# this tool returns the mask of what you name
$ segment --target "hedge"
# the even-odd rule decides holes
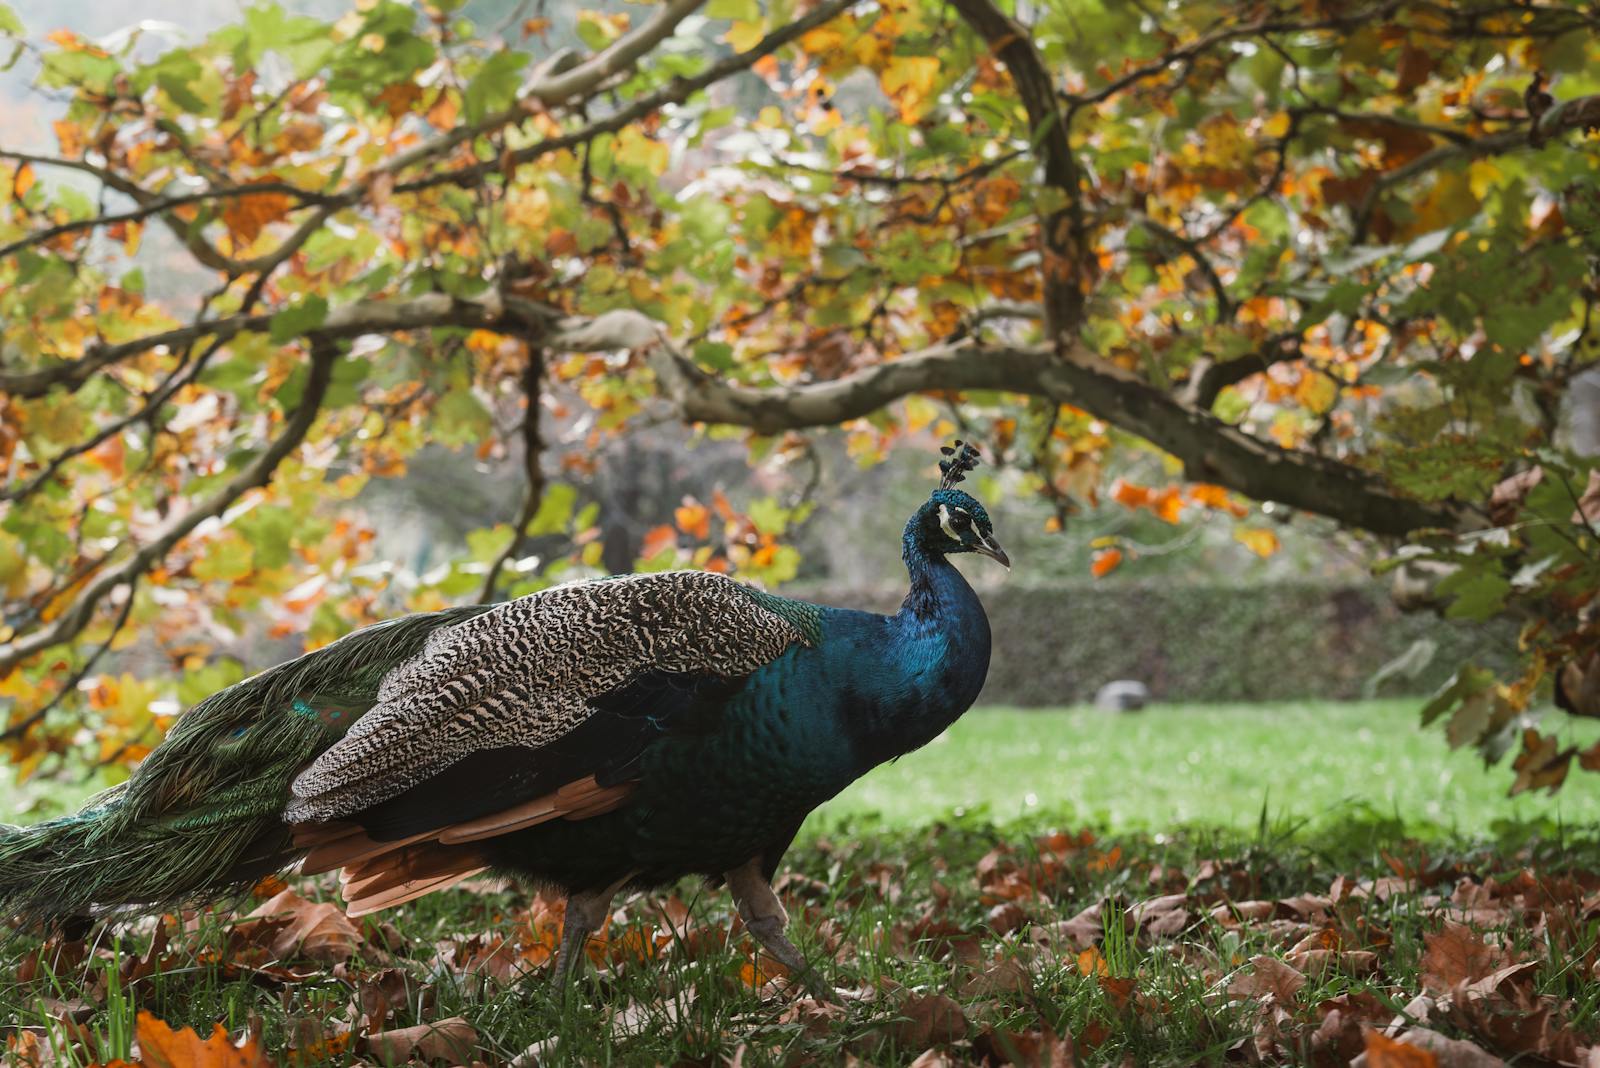
[[[1348,699],[1367,696],[1375,672],[1425,638],[1436,644],[1436,653],[1421,671],[1391,676],[1375,693],[1388,696],[1431,693],[1466,659],[1506,668],[1515,657],[1515,628],[1508,624],[1460,624],[1425,613],[1400,613],[1380,585],[1330,585],[1300,582],[1254,586],[1113,584],[1003,587],[982,592],[992,625],[994,652],[982,703],[1022,706],[1064,705],[1091,701],[1099,686],[1116,679],[1145,682],[1156,700],[1180,702],[1277,701],[1299,699]],[[784,592],[824,603],[894,611],[899,593],[814,585]]]

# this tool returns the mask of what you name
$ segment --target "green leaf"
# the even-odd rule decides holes
[[[315,294],[306,296],[301,300],[273,316],[269,326],[269,337],[276,344],[284,344],[320,326],[326,319],[329,309],[327,299]]]
[[[538,509],[529,524],[526,533],[531,536],[554,534],[564,532],[577,500],[577,491],[572,485],[565,483],[553,483],[545,487]]]
[[[752,22],[760,21],[761,15],[760,7],[756,0],[710,0],[704,12],[707,18]]]
[[[254,569],[254,551],[250,543],[240,537],[222,537],[205,545],[191,569],[193,574],[201,580],[233,580],[247,577]]]
[[[512,103],[521,85],[521,71],[531,57],[525,53],[502,51],[488,58],[463,91],[463,105],[467,120],[474,123],[482,121],[487,115],[501,111]]]
[[[25,27],[12,8],[4,3],[0,3],[0,33],[16,36],[21,36],[25,31]]]

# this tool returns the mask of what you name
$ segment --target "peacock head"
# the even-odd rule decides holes
[[[966,552],[974,552],[993,558],[1009,570],[1010,561],[994,534],[992,521],[981,503],[967,493],[954,487],[980,462],[977,450],[970,444],[957,440],[954,445],[941,448],[945,458],[939,462],[942,475],[941,484],[908,523],[905,535],[908,549],[914,546],[928,553],[942,555]]]

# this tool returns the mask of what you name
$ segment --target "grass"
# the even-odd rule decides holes
[[[876,814],[889,826],[909,827],[943,815],[982,814],[1002,823],[1052,818],[1059,822],[1158,831],[1180,823],[1247,830],[1254,826],[1264,806],[1281,817],[1322,822],[1370,812],[1402,818],[1412,833],[1490,834],[1502,822],[1550,821],[1582,824],[1600,821],[1600,795],[1577,769],[1563,792],[1505,796],[1513,780],[1509,760],[1488,769],[1473,751],[1450,751],[1441,729],[1418,730],[1419,699],[1340,703],[1311,701],[1269,705],[1161,705],[1134,714],[1112,715],[1085,708],[1049,710],[983,709],[969,714],[926,748],[871,773],[816,813],[819,824]],[[1569,744],[1589,745],[1600,737],[1600,724],[1570,720],[1560,731]]]
[[[1403,821],[1409,833],[1484,836],[1504,822],[1600,823],[1600,795],[1581,771],[1563,792],[1505,796],[1513,779],[1509,761],[1488,769],[1472,751],[1451,751],[1440,728],[1417,729],[1418,699],[1343,703],[1311,701],[1268,705],[1160,705],[1132,715],[1110,715],[1087,708],[1032,710],[990,708],[975,710],[928,746],[865,777],[817,812],[810,825],[812,832],[873,817],[887,827],[912,828],[942,817],[983,816],[1000,823],[1040,821],[1157,831],[1182,823],[1245,830],[1253,828],[1264,806],[1282,818],[1321,822],[1374,813]],[[74,806],[91,788],[38,783],[17,787],[0,778],[0,823],[8,810],[32,818]],[[1560,732],[1566,744],[1590,745],[1600,736],[1600,723],[1568,720]]]
[[[353,958],[339,963],[260,959],[240,950],[239,926],[221,913],[204,913],[157,953],[148,953],[149,933],[105,937],[86,962],[70,947],[59,969],[18,967],[36,953],[27,942],[0,948],[0,1032],[32,1030],[71,1066],[128,1054],[137,1010],[205,1035],[218,1022],[236,1033],[254,1028],[275,1063],[352,1065],[371,1062],[347,1036],[376,985],[400,990],[378,1031],[465,1017],[479,1061],[503,1065],[537,1045],[541,1064],[835,1064],[853,1056],[870,1064],[905,1065],[935,1046],[953,1063],[1029,1063],[1005,1052],[1067,1036],[1084,1064],[1224,1064],[1263,1031],[1262,998],[1236,990],[1261,972],[1260,956],[1282,958],[1303,935],[1361,953],[1376,949],[1378,967],[1306,968],[1306,985],[1272,1017],[1266,1063],[1306,1063],[1331,1006],[1344,1005],[1349,1027],[1340,1064],[1361,1049],[1360,1020],[1386,1022],[1421,989],[1425,938],[1441,929],[1440,897],[1455,880],[1504,894],[1527,864],[1556,886],[1551,873],[1600,862],[1600,845],[1590,838],[1522,845],[1434,841],[1425,863],[1384,824],[1353,820],[1310,834],[1261,825],[1253,835],[1205,831],[1049,839],[973,821],[847,840],[815,838],[791,854],[785,888],[797,941],[832,983],[858,994],[836,1013],[790,999],[752,970],[744,937],[724,941],[730,919],[726,896],[688,882],[678,888],[690,912],[677,934],[662,936],[661,895],[626,901],[574,998],[559,997],[540,970],[502,982],[462,964],[470,948],[510,941],[511,953],[538,964],[555,928],[511,893],[451,891],[367,922]],[[1519,890],[1498,936],[1516,956],[1537,962],[1526,997],[1542,999],[1559,1028],[1585,1042],[1600,1032],[1596,991],[1588,976],[1599,951],[1596,923],[1565,924],[1582,913],[1546,903],[1536,924],[1532,897]],[[1313,922],[1295,923],[1289,903],[1269,922],[1238,922],[1235,904],[1324,894],[1341,874],[1358,889]],[[1162,894],[1181,895],[1181,927],[1156,934],[1135,920],[1134,903]],[[1415,880],[1380,894],[1373,880],[1415,861]],[[1068,936],[1063,919],[1089,914],[1092,930]],[[1469,1022],[1433,1021],[1448,1033],[1475,1037]],[[637,950],[646,943],[661,946],[653,960]],[[61,1006],[76,1006],[69,1031]]]
[[[24,937],[0,943],[0,1039],[52,1045],[64,1066],[128,1056],[139,1010],[178,1026],[256,1030],[273,1063],[356,1065],[376,1060],[351,1033],[376,986],[399,986],[368,1032],[465,1017],[473,1029],[477,1060],[500,1065],[538,1044],[541,1064],[685,1064],[908,1063],[935,1046],[952,1062],[1027,1063],[1026,1049],[1071,1040],[1083,1064],[1224,1064],[1252,1041],[1267,1063],[1346,1063],[1363,1041],[1358,1022],[1386,1022],[1424,986],[1424,951],[1460,886],[1498,902],[1471,920],[1515,956],[1539,962],[1519,1005],[1539,997],[1565,1033],[1586,1044],[1600,1037],[1600,926],[1566,890],[1529,894],[1527,884],[1600,887],[1600,839],[1575,829],[1594,825],[1600,804],[1581,772],[1561,795],[1505,797],[1510,768],[1489,769],[1414,725],[1417,701],[1153,708],[1137,715],[993,709],[972,713],[929,747],[869,776],[818,812],[783,865],[795,939],[832,982],[861,995],[832,1015],[781,995],[752,964],[748,939],[733,936],[727,895],[688,881],[677,888],[689,918],[666,924],[659,894],[624,901],[577,997],[563,998],[548,988],[542,964],[560,915],[501,889],[455,890],[364,921],[348,962],[263,952],[259,934],[224,911],[200,913],[151,954],[151,922],[46,953]],[[1262,999],[1227,993],[1260,970],[1252,958],[1290,956],[1302,935],[1377,956],[1377,967],[1308,969],[1306,986],[1263,1033]],[[1134,918],[1138,901],[1181,894],[1182,923],[1156,934]],[[1359,889],[1313,921],[1289,920],[1310,894],[1327,898],[1338,877]],[[1516,1057],[1531,1050],[1495,1046],[1465,1017],[1434,1020],[1434,1026]],[[1240,922],[1228,913],[1238,902],[1281,899],[1270,920]],[[496,953],[533,969],[519,980],[479,965]],[[326,878],[296,885],[311,900],[338,900]],[[1350,1026],[1330,1039],[1322,1022],[1337,1004]],[[1598,729],[1582,723],[1561,728],[1576,745],[1592,741]],[[961,1008],[959,1020],[929,1013],[946,996]],[[1092,840],[1047,833],[1094,827]],[[1061,934],[1087,914],[1092,930]],[[1339,1040],[1339,1060],[1314,1043]],[[45,809],[74,799],[54,793]]]

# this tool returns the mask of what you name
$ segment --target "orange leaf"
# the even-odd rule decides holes
[[[647,532],[641,545],[640,554],[641,559],[649,560],[663,552],[676,546],[678,532],[673,526],[664,524],[654,528]]]
[[[34,185],[36,181],[34,169],[31,163],[24,163],[16,170],[13,180],[13,192],[15,197],[19,199],[25,196]]]
[[[1160,519],[1170,524],[1178,524],[1183,508],[1183,498],[1176,487],[1168,487],[1155,496],[1150,503],[1150,508]]]
[[[1091,563],[1091,573],[1097,578],[1104,576],[1118,567],[1122,561],[1123,555],[1120,549],[1114,548],[1101,549],[1095,553]]]
[[[1368,1030],[1365,1035],[1365,1051],[1367,1068],[1437,1068],[1437,1060],[1432,1052],[1407,1043],[1394,1040],[1375,1030]]]
[[[1226,511],[1237,517],[1243,517],[1249,510],[1230,498],[1228,491],[1224,488],[1213,484],[1198,483],[1191,486],[1189,492],[1190,500],[1204,507]]]
[[[287,194],[272,192],[263,192],[232,198],[225,203],[221,213],[221,218],[235,241],[242,245],[248,245],[254,242],[265,226],[286,216],[293,204]]]
[[[1097,947],[1092,946],[1078,953],[1077,966],[1081,975],[1105,977],[1109,975],[1109,967],[1108,963]]]
[[[706,506],[691,498],[685,498],[685,504],[675,509],[675,518],[678,529],[700,541],[708,539],[710,535],[710,511]]]
[[[1152,493],[1148,488],[1131,483],[1119,478],[1113,484],[1110,492],[1112,498],[1125,507],[1133,509],[1148,505],[1152,497]]]
[[[222,1023],[216,1024],[210,1037],[203,1040],[191,1027],[176,1031],[147,1011],[140,1011],[137,1018],[136,1031],[142,1063],[146,1068],[270,1068],[270,1062],[253,1037],[236,1047]]]

